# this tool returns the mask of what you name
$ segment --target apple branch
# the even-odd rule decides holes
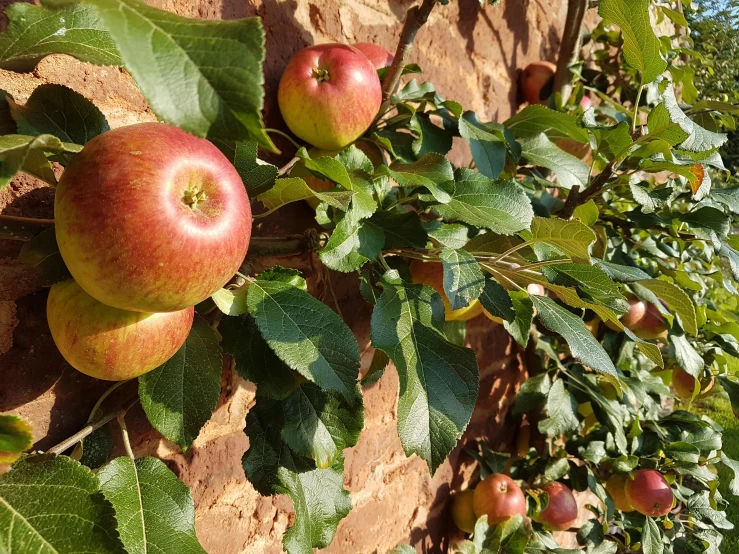
[[[390,105],[390,100],[393,93],[399,82],[403,69],[408,61],[416,35],[420,28],[426,23],[431,12],[438,0],[424,0],[420,6],[413,6],[408,10],[394,59],[383,81],[382,86],[383,102],[379,113],[382,114],[386,112]]]
[[[568,6],[562,40],[560,47],[552,92],[561,94],[561,104],[566,104],[572,91],[572,78],[570,67],[578,61],[581,47],[582,27],[585,15],[589,5],[588,0],[568,0]]]
[[[54,226],[54,219],[43,219],[14,216],[0,214],[0,238],[4,239],[19,240],[29,240],[44,230]]]

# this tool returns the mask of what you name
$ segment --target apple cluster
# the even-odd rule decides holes
[[[92,139],[71,161],[60,179],[55,198],[56,237],[62,258],[74,279],[53,285],[48,297],[47,317],[54,341],[68,363],[81,372],[106,381],[135,378],[165,363],[184,345],[194,319],[194,307],[225,285],[240,267],[248,249],[252,224],[249,200],[239,174],[224,155],[209,141],[191,135],[180,129],[163,123],[144,123],[111,130]]]

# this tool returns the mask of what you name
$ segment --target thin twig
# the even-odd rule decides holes
[[[280,130],[271,128],[266,128],[265,130],[268,134],[271,133],[281,136],[290,142],[296,149],[300,149],[301,145],[294,140],[291,136],[284,132]]]
[[[128,456],[131,460],[136,460],[131,446],[129,437],[127,429],[125,422],[125,412],[126,411],[122,410],[117,413],[117,418],[121,431],[124,447],[126,452]]]
[[[278,174],[281,177],[287,175],[292,168],[300,159],[300,158],[296,156],[291,159],[288,163],[278,169]]]
[[[262,257],[283,257],[300,255],[312,252],[318,249],[325,243],[326,237],[325,233],[320,233],[315,229],[309,228],[301,235],[295,235],[287,237],[251,237],[247,258],[247,261]]]
[[[0,238],[15,240],[29,240],[43,231],[54,226],[54,219],[45,219],[31,218],[7,215],[0,214]]]
[[[385,114],[389,108],[392,95],[398,84],[403,70],[409,59],[415,37],[419,29],[426,23],[431,12],[438,0],[424,0],[420,6],[413,6],[408,10],[394,58],[393,62],[386,75],[382,84],[383,102],[379,114]]]
[[[568,6],[562,40],[558,56],[556,73],[554,79],[553,94],[557,93],[561,94],[561,105],[565,104],[572,92],[572,77],[570,67],[576,64],[579,58],[582,36],[582,26],[588,7],[588,0],[568,0]]]

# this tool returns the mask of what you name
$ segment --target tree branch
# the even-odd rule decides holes
[[[30,218],[0,214],[0,239],[23,240],[29,240],[46,229],[54,226],[54,219],[46,219]]]
[[[394,59],[382,83],[383,102],[379,113],[384,114],[388,109],[390,105],[390,99],[399,82],[403,70],[409,59],[415,37],[419,29],[426,23],[431,12],[438,0],[423,0],[421,5],[412,7],[408,10]]]
[[[585,15],[588,8],[588,0],[568,0],[568,6],[562,40],[560,47],[552,92],[561,94],[561,104],[565,104],[572,92],[572,78],[570,67],[578,61],[581,47],[582,27]]]

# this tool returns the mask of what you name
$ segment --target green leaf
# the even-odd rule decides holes
[[[599,267],[613,280],[622,283],[626,283],[648,279],[651,277],[645,272],[637,267],[622,265],[609,262],[600,259],[594,258],[593,261]]]
[[[21,418],[17,416],[8,414],[0,414],[0,464],[11,463],[15,462],[19,457],[21,453],[29,449],[33,446],[33,438],[31,425]]]
[[[721,462],[731,470],[733,474],[733,476],[728,486],[731,494],[735,496],[739,496],[739,462],[730,458],[723,452],[721,454]]]
[[[598,303],[606,306],[617,312],[625,313],[629,308],[625,298],[621,293],[619,286],[609,278],[607,273],[598,267],[585,264],[562,263],[541,268],[544,276],[552,283],[569,287],[575,287],[587,297]]]
[[[725,205],[733,214],[739,214],[739,187],[734,187],[732,188],[727,188],[723,189],[713,188],[711,192],[711,197],[715,200]]]
[[[529,227],[533,217],[533,210],[530,202],[524,191],[513,181],[506,180],[492,181],[479,173],[462,167],[455,172],[455,189],[449,203],[434,205],[433,209],[447,219],[458,220],[473,226],[489,229],[497,234],[510,235]]]
[[[252,141],[269,150],[276,151],[262,124],[263,90],[264,33],[260,17],[223,21],[190,19],[148,6],[140,0],[82,0],[93,5],[117,47],[125,68],[132,76],[154,112],[161,120],[181,128],[197,136],[239,141]],[[48,4],[63,5],[76,0],[46,0]]]
[[[98,479],[88,468],[65,456],[38,455],[25,457],[16,463],[11,471],[0,477],[0,542],[5,552],[48,554],[74,553],[125,554],[115,528],[114,510],[100,493]]]
[[[562,478],[568,473],[570,468],[567,458],[550,458],[545,467],[543,475],[544,479],[549,482],[557,481]]]
[[[727,135],[707,130],[696,123],[683,112],[678,103],[675,94],[673,86],[669,85],[663,94],[663,103],[669,114],[671,121],[678,124],[683,131],[688,134],[688,138],[679,145],[681,149],[693,152],[705,152],[721,146],[728,140]]]
[[[578,158],[566,152],[554,144],[543,132],[530,138],[521,139],[522,155],[530,164],[548,169],[554,172],[562,188],[570,189],[576,185],[583,189],[587,184],[590,173],[590,168]]]
[[[548,373],[542,373],[529,378],[523,382],[517,395],[514,402],[513,414],[516,415],[533,411],[540,411],[544,409],[552,384],[551,380]]]
[[[580,422],[576,415],[578,404],[574,397],[564,388],[563,380],[559,379],[552,384],[547,396],[546,407],[546,411],[548,418],[541,420],[538,425],[538,428],[541,433],[554,437],[569,432],[576,431],[579,427]]]
[[[312,383],[304,383],[282,402],[285,421],[282,431],[282,440],[297,454],[313,459],[318,467],[324,469],[329,467],[336,462],[344,449],[356,445],[359,435],[364,423],[364,414],[360,403],[348,404],[338,394],[322,390]],[[358,391],[357,398],[362,398]]]
[[[13,119],[17,122],[19,134],[36,136],[46,134],[55,136],[63,142],[83,145],[96,136],[110,130],[106,118],[95,105],[80,94],[65,86],[54,84],[48,84],[37,87],[23,106],[11,101],[10,108]]]
[[[527,293],[522,291],[508,291],[508,294],[511,299],[513,310],[515,314],[515,318],[511,323],[503,317],[503,324],[505,328],[518,344],[525,348],[527,346],[530,334],[530,330],[534,315],[533,304]]]
[[[642,549],[644,554],[663,554],[663,545],[660,531],[654,519],[650,517],[646,517],[642,533]]]
[[[408,188],[423,187],[427,188],[437,201],[444,203],[449,203],[451,196],[441,185],[454,181],[454,171],[450,162],[440,154],[431,153],[411,164],[393,164],[391,168],[383,166],[378,173],[390,175],[402,187]]]
[[[354,402],[357,392],[356,385],[360,363],[358,345],[351,331],[333,310],[304,291],[283,280],[269,280],[262,275],[251,283],[247,299],[249,310],[264,338],[276,355],[291,368],[322,388],[339,392],[349,402]]]
[[[542,242],[555,247],[563,254],[570,257],[575,262],[590,263],[589,247],[597,240],[595,234],[590,228],[575,220],[565,220],[557,218],[549,218],[535,217],[531,225],[532,241],[537,242]]]
[[[352,272],[361,268],[365,263],[375,260],[380,254],[385,243],[385,234],[381,228],[367,220],[358,220],[350,211],[338,224],[332,233],[325,247],[318,252],[320,258],[324,265],[336,271],[345,272]]]
[[[220,311],[229,316],[235,316],[243,314],[248,311],[246,303],[247,288],[239,289],[221,289],[212,295],[212,299]]]
[[[622,32],[624,57],[627,64],[640,72],[643,84],[651,83],[667,69],[667,63],[662,55],[659,41],[652,27],[650,19],[650,0],[602,0],[599,9],[599,14],[602,18],[619,26]]]
[[[342,457],[332,466],[325,469],[316,468],[310,460],[294,454],[281,437],[281,430],[285,423],[283,411],[279,402],[261,398],[247,415],[246,432],[249,438],[250,447],[241,459],[247,478],[261,495],[286,494],[292,498],[296,522],[288,529],[283,538],[283,545],[288,554],[311,554],[313,547],[324,548],[331,544],[339,522],[351,511],[351,500],[348,492],[344,490],[343,461]]]
[[[15,135],[6,135],[0,136],[0,191],[6,186],[17,172],[21,170],[52,184],[57,184],[50,165],[44,153],[75,153],[80,151],[83,147],[74,144],[64,143],[54,136],[49,134],[37,136]]]
[[[615,366],[601,345],[587,329],[582,319],[556,304],[553,300],[543,296],[532,296],[531,299],[538,312],[538,317],[547,329],[560,335],[567,341],[573,357],[595,370],[612,375],[617,375]]]
[[[52,227],[43,231],[24,244],[18,257],[20,262],[29,266],[39,278],[39,285],[49,287],[54,284],[72,278],[60,254],[55,233],[55,228]]]
[[[446,248],[441,251],[440,257],[443,267],[443,288],[453,311],[467,306],[479,297],[485,284],[485,277],[473,255],[463,250],[457,250]]]
[[[200,317],[196,315],[190,333],[184,344],[172,358],[156,369],[139,377],[139,394],[142,406],[151,424],[168,439],[177,443],[185,452],[198,435],[202,427],[211,417],[219,399],[222,368],[222,354],[215,331]]]
[[[371,322],[371,337],[373,346],[384,351],[396,366],[400,380],[400,396],[398,406],[398,430],[405,451],[408,456],[414,453],[425,460],[433,474],[451,452],[470,420],[479,388],[477,360],[473,351],[450,343],[443,334],[444,309],[441,297],[428,286],[404,284],[396,271],[389,271],[381,283],[384,289],[373,311]]]
[[[688,373],[697,379],[701,378],[704,372],[704,362],[702,357],[694,348],[683,334],[679,335],[671,333],[668,338],[674,349],[674,355],[680,367]]]
[[[429,114],[423,113],[416,113],[409,121],[409,128],[418,134],[419,138],[414,141],[412,145],[414,153],[419,158],[429,153],[437,153],[441,155],[445,155],[451,150],[453,139],[453,135],[449,130],[441,128],[434,124],[430,119]]]
[[[390,361],[387,355],[382,350],[374,349],[373,356],[370,365],[365,375],[360,382],[361,386],[365,387],[369,387],[376,383],[383,375]]]
[[[223,338],[222,343],[224,353],[231,355],[235,361],[237,371],[241,377],[254,383],[257,387],[257,395],[280,399],[284,398],[291,394],[297,385],[295,372],[279,359],[262,337],[252,316],[245,314],[238,317],[227,317],[222,319],[218,329]]]
[[[678,316],[683,327],[687,332],[693,335],[697,335],[698,329],[695,306],[687,293],[679,287],[666,281],[657,279],[651,279],[637,282],[644,287],[653,293],[668,306],[668,308]]]
[[[115,510],[120,538],[129,554],[145,554],[152,551],[161,554],[206,554],[200,545],[195,533],[195,516],[194,503],[189,490],[161,460],[150,457],[133,460],[127,457],[120,457],[115,459],[98,472],[101,490]]]
[[[687,224],[696,236],[701,239],[711,241],[718,248],[720,248],[721,241],[725,239],[731,230],[732,225],[729,217],[720,210],[712,207],[704,206],[682,215],[677,219]]]
[[[504,288],[496,281],[490,277],[484,280],[484,285],[480,294],[479,299],[484,309],[492,315],[501,319],[506,322],[511,323],[515,321],[517,313],[514,309],[512,298]],[[528,337],[528,327],[526,333]]]
[[[240,176],[250,198],[253,198],[269,190],[273,187],[278,176],[278,167],[258,159],[257,155],[258,147],[256,143],[250,142],[240,142],[235,145],[233,164]]]
[[[504,140],[489,130],[477,124],[473,119],[474,114],[465,114],[459,121],[459,134],[469,142],[473,159],[479,172],[491,179],[497,179],[504,169],[507,149]]]
[[[600,214],[598,207],[593,200],[589,200],[589,201],[576,207],[573,213],[573,217],[585,225],[590,227],[597,222]]]
[[[347,190],[343,190],[323,192],[317,192],[312,190],[302,178],[294,177],[277,179],[273,187],[257,196],[257,200],[263,203],[270,213],[287,204],[293,202],[315,198],[343,211],[347,211],[354,192]]]
[[[467,243],[469,239],[468,234],[468,227],[462,224],[450,224],[437,221],[422,222],[422,224],[428,235],[442,247],[453,248],[463,248]]]
[[[544,132],[552,141],[569,138],[588,145],[590,140],[587,130],[582,127],[575,116],[552,110],[542,105],[529,105],[504,123],[505,127],[509,129],[516,137],[534,137]]]
[[[424,228],[424,224],[421,220],[416,212],[408,212],[402,213],[383,211],[379,211],[370,218],[369,222],[378,227],[384,232],[385,240],[384,249],[405,248],[424,248],[428,239],[427,232]]]
[[[691,515],[720,529],[730,530],[734,528],[733,524],[727,519],[725,513],[717,510],[712,507],[710,497],[710,492],[705,490],[694,494],[687,499],[687,506]]]
[[[71,455],[74,459],[76,453],[81,452],[79,459],[80,463],[92,469],[97,469],[106,463],[111,456],[113,448],[113,438],[110,431],[105,427],[101,427],[94,431],[87,437],[79,443]]]
[[[676,146],[686,140],[690,136],[678,124],[670,121],[670,113],[665,106],[664,101],[656,106],[649,112],[647,123],[649,131],[649,137],[663,140],[671,146]]]
[[[10,22],[6,33],[0,35],[0,67],[16,71],[31,71],[40,59],[50,54],[68,54],[82,61],[100,65],[122,65],[121,58],[111,37],[101,22],[99,16],[92,7],[76,5],[53,11],[27,3],[12,3],[5,12]]]

